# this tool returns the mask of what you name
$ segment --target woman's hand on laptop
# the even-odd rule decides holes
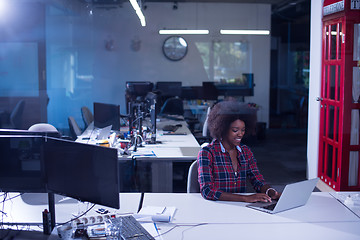
[[[271,197],[270,197],[267,195],[263,193],[255,193],[257,194],[246,195],[246,202],[271,202]]]

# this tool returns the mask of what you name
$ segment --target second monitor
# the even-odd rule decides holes
[[[112,125],[112,129],[115,130],[120,130],[120,105],[102,103],[94,102],[93,106],[94,108],[94,126],[98,128],[103,128]]]

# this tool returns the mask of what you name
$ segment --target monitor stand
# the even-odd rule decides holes
[[[55,227],[56,222],[55,221],[55,200],[54,193],[48,193],[48,203],[49,211],[45,210],[43,212],[43,230],[44,234],[49,235],[50,235],[52,231]]]

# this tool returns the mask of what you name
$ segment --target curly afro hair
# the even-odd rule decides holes
[[[237,120],[240,120],[244,122],[246,127],[255,123],[250,122],[249,115],[246,109],[243,104],[235,101],[223,101],[214,105],[209,114],[208,119],[208,128],[210,132],[211,137],[218,139],[225,138],[228,133],[231,123]]]

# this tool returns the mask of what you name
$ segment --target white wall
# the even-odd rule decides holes
[[[307,171],[308,178],[312,178],[317,177],[318,166],[319,144],[319,134],[320,112],[320,103],[315,99],[320,96],[321,84],[321,68],[322,30],[322,1],[316,0],[311,0],[311,30],[310,53],[310,73],[309,94],[308,129],[307,159],[308,161],[308,173]]]
[[[50,93],[49,114],[49,122],[60,128],[67,127],[66,117],[72,115],[81,123],[80,107],[87,104],[92,110],[92,102],[96,101],[112,103],[121,105],[121,112],[125,112],[124,95],[125,81],[182,81],[184,86],[193,85],[200,85],[204,81],[209,81],[202,62],[201,57],[195,46],[195,41],[246,41],[250,43],[252,51],[251,62],[249,72],[253,72],[256,85],[254,97],[247,97],[245,101],[257,103],[262,107],[258,115],[258,121],[269,123],[270,52],[270,36],[220,36],[219,29],[271,29],[271,7],[267,4],[196,3],[178,3],[178,10],[172,10],[173,3],[147,3],[147,8],[144,12],[147,23],[147,27],[142,27],[134,11],[128,2],[124,2],[122,7],[108,10],[94,8],[92,17],[84,9],[63,14],[48,14],[47,20],[48,76],[48,86],[54,86],[54,89],[48,89]],[[183,60],[176,62],[169,61],[163,56],[162,49],[163,41],[169,36],[157,34],[159,30],[164,28],[209,29],[211,35],[201,36],[183,35],[189,45],[188,53]],[[75,76],[69,76],[67,69],[71,68],[70,62],[63,64],[58,63],[70,58],[70,54],[75,56]],[[139,51],[132,50],[131,45],[134,40],[141,42]],[[109,51],[104,47],[107,40],[113,41],[114,50]],[[83,87],[78,89],[74,96],[68,93],[70,86]],[[62,104],[62,112],[59,112],[58,104]]]

